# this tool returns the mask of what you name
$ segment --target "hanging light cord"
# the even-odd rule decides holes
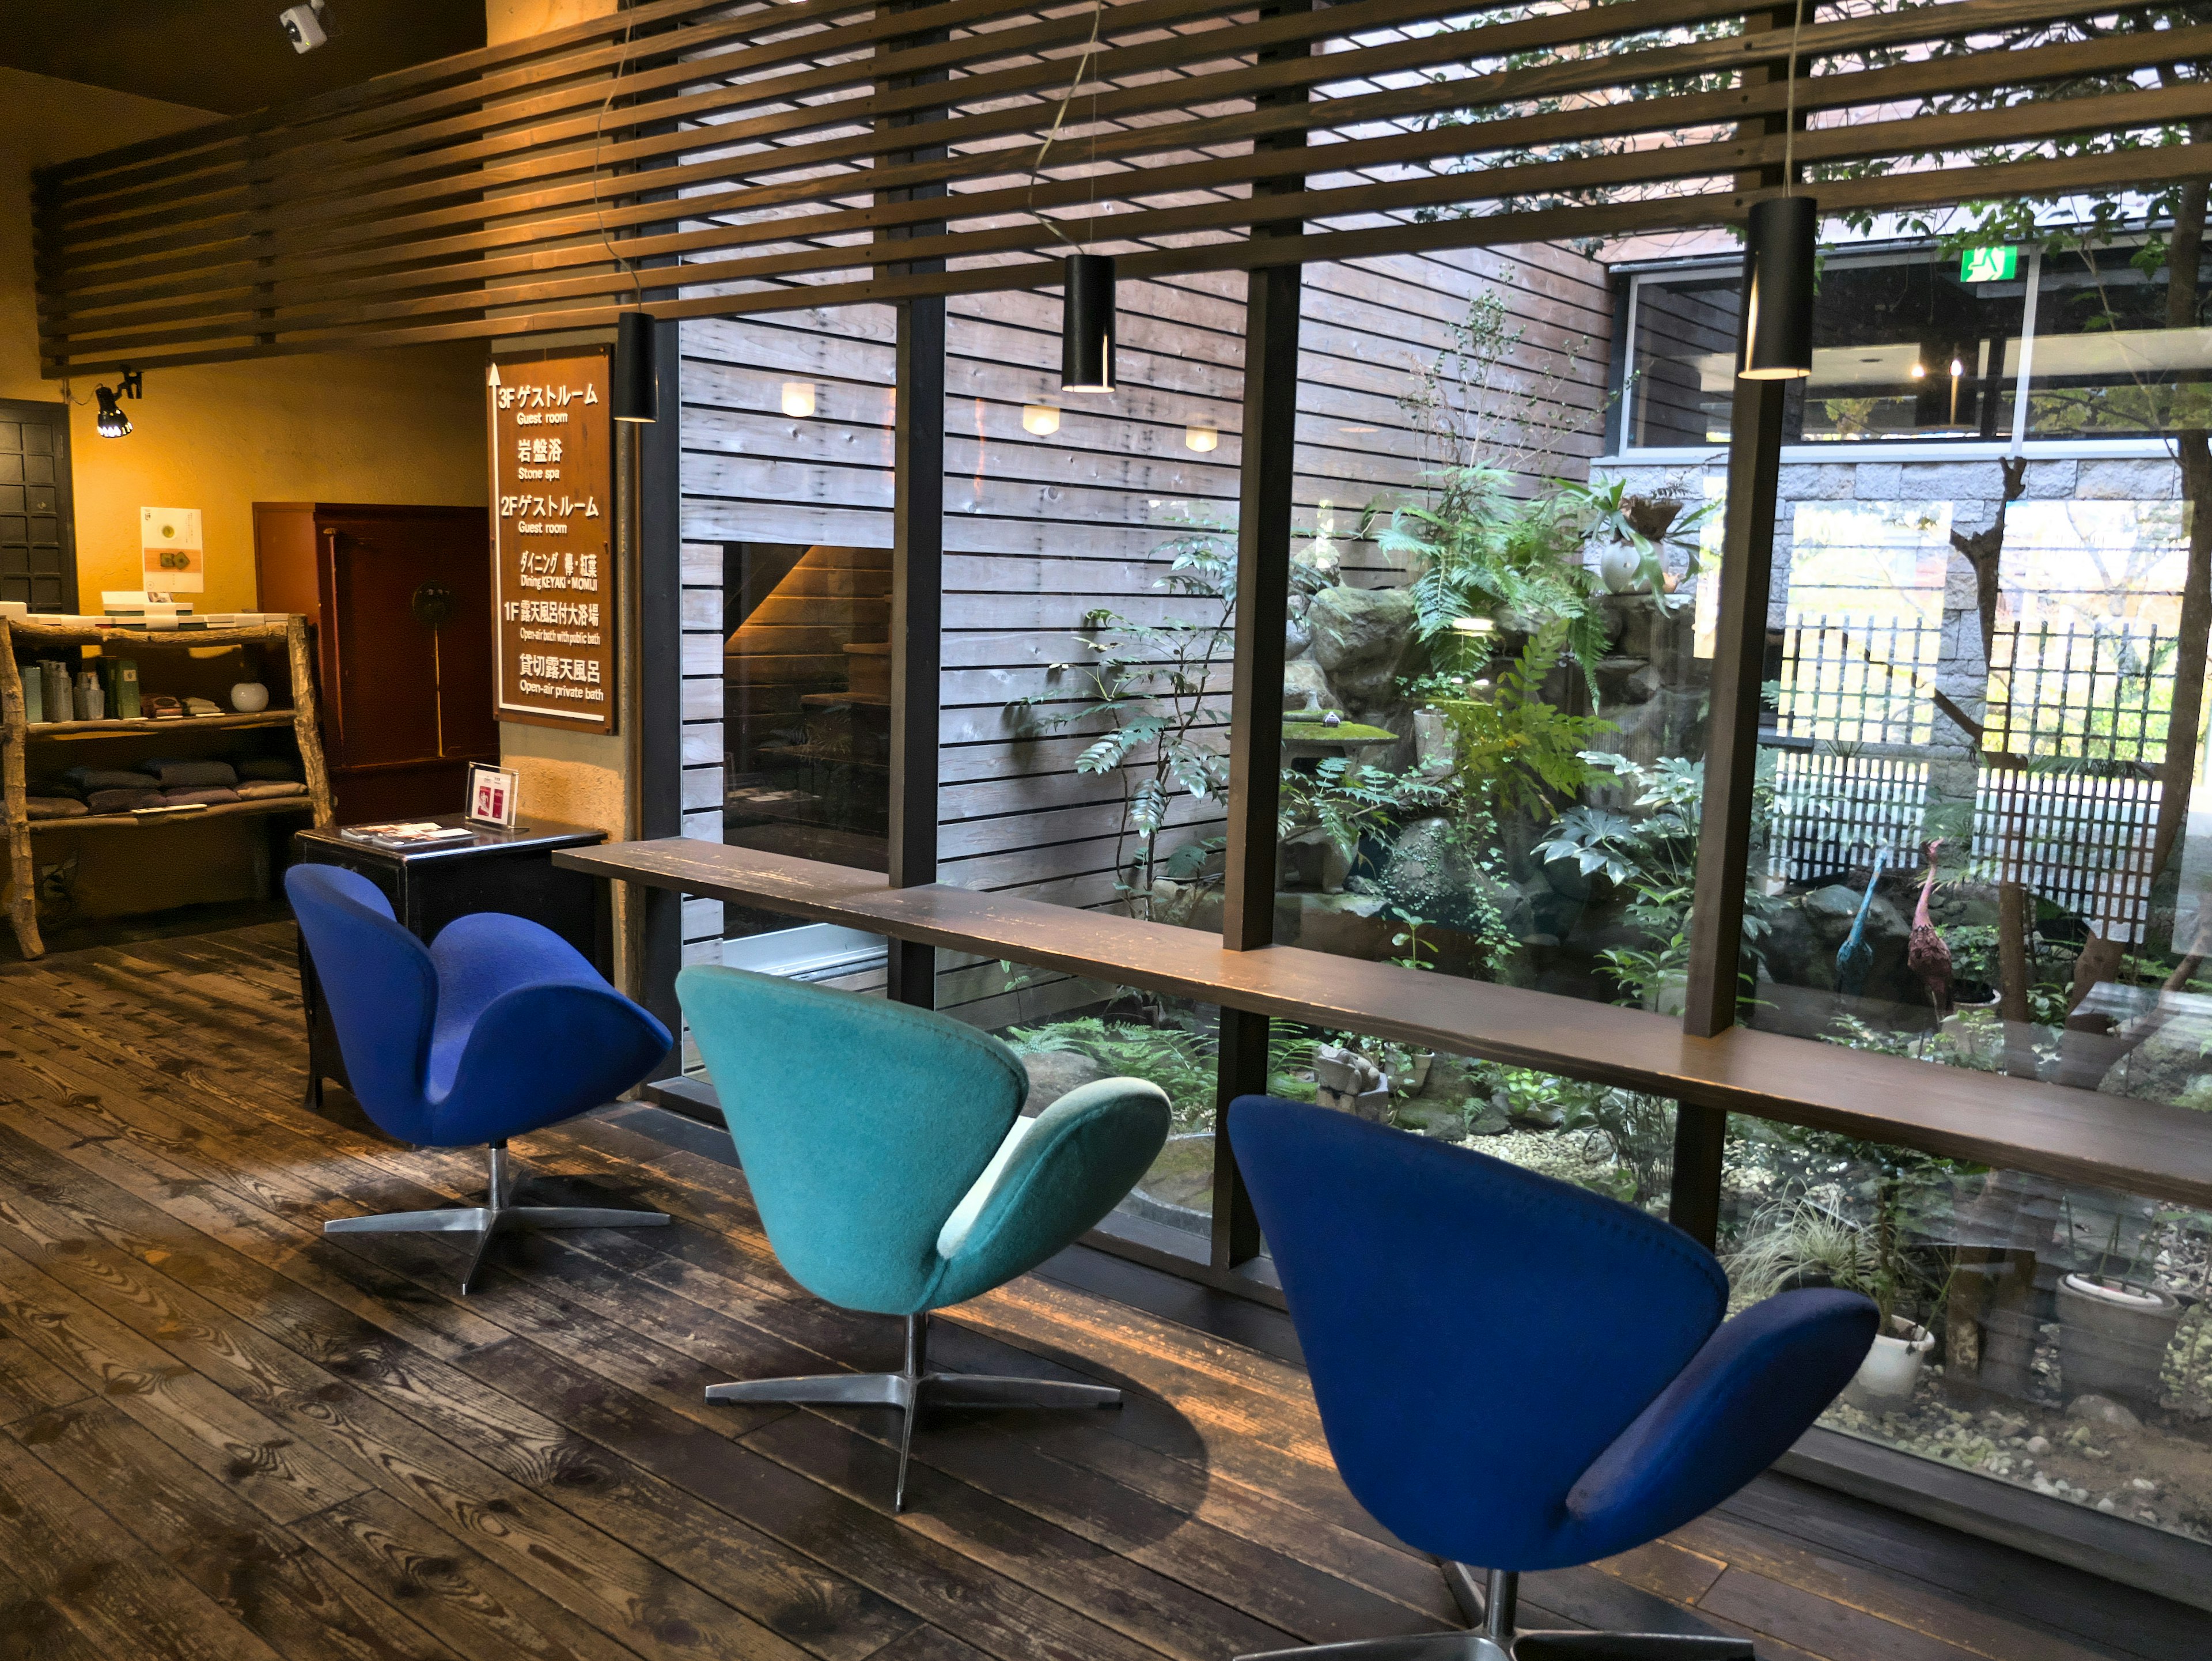
[[[642,277],[636,264],[617,251],[605,223],[599,167],[605,125],[627,65],[633,42],[635,21],[626,25],[618,59],[611,76],[609,90],[598,112],[594,125],[592,169],[592,203],[595,222],[603,246],[620,273],[631,276],[634,287],[634,309],[643,310]]]
[[[1796,0],[1793,18],[1793,26],[1786,67],[1784,158],[1784,196],[1794,195],[1796,179],[1794,160],[1796,73],[1799,59],[1799,41],[1807,3],[1816,3],[1818,0]]]
[[[1041,168],[1058,139],[1091,59],[1098,51],[1105,0],[1096,0],[1090,33],[1068,84],[1060,99],[1054,119],[1030,165],[1028,186],[1028,209],[1066,246],[1079,250],[1080,243],[1068,237],[1057,221],[1038,213],[1033,201]],[[1094,171],[1091,198],[1096,201],[1095,154],[1096,135],[1093,131]]]

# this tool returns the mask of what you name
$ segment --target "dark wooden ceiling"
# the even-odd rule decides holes
[[[328,0],[333,33],[326,46],[305,55],[294,52],[276,19],[287,0],[124,0],[124,3],[88,4],[85,0],[5,0],[6,27],[0,29],[0,64],[231,115],[307,97],[401,68],[481,46],[485,39],[483,7],[475,0]]]

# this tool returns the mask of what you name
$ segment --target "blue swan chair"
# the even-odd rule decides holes
[[[1460,1147],[1284,1100],[1248,1096],[1231,1104],[1231,1142],[1277,1265],[1333,1455],[1353,1496],[1400,1539],[1438,1558],[1462,1611],[1474,1628],[1273,1652],[1358,1661],[1535,1661],[1537,1658],[1751,1659],[1751,1643],[1729,1636],[1516,1632],[1517,1574],[1583,1564],[1653,1541],[1728,1498],[1789,1448],[1852,1376],[1876,1335],[1875,1306],[1857,1294],[1830,1290],[1785,1291],[1723,1323],[1729,1285],[1715,1258],[1680,1231],[1631,1207]]]
[[[327,1220],[325,1233],[474,1232],[478,1238],[460,1290],[474,1289],[490,1241],[513,1229],[665,1226],[666,1214],[629,1210],[512,1204],[520,1177],[508,1168],[506,1140],[598,1108],[642,1079],[669,1050],[671,1035],[653,1016],[613,989],[578,952],[548,929],[517,916],[486,912],[457,918],[428,947],[398,922],[383,893],[362,875],[331,865],[298,864],[285,873],[285,886],[330,1011],[353,1091],[370,1118],[393,1138],[422,1147],[489,1146],[487,1202],[477,1207],[364,1216]]]
[[[1110,1078],[1079,1087],[1034,1117],[1019,1116],[1030,1083],[1020,1059],[991,1036],[935,1012],[724,967],[690,966],[678,977],[678,1001],[707,1063],[769,1240],[784,1267],[807,1290],[842,1307],[905,1317],[905,1359],[900,1372],[737,1382],[709,1387],[707,1400],[894,1406],[903,1414],[892,1510],[902,1509],[915,1419],[927,1407],[1108,1407],[1121,1401],[1113,1388],[1025,1378],[941,1373],[927,1370],[927,1314],[993,1290],[1062,1250],[1115,1206],[1161,1152],[1171,1122],[1165,1094],[1144,1080]]]

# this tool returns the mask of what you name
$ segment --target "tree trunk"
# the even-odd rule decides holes
[[[2172,916],[2172,895],[2178,884],[2175,854],[2187,822],[2203,717],[2208,641],[2212,641],[2212,435],[2203,423],[2206,413],[2201,398],[2191,401],[2191,412],[2196,423],[2176,434],[2183,496],[2189,508],[2189,559],[2181,605],[2168,736],[2161,774],[2162,789],[2150,861],[2155,910]],[[2167,326],[2176,330],[2197,327],[2197,295],[2206,225],[2208,181],[2197,180],[2183,186],[2176,226],[2169,245]]]

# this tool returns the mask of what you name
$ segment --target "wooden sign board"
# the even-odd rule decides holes
[[[616,731],[618,682],[608,354],[603,350],[521,362],[495,362],[487,376],[493,497],[493,594],[496,649],[495,711],[498,720],[604,733]]]

